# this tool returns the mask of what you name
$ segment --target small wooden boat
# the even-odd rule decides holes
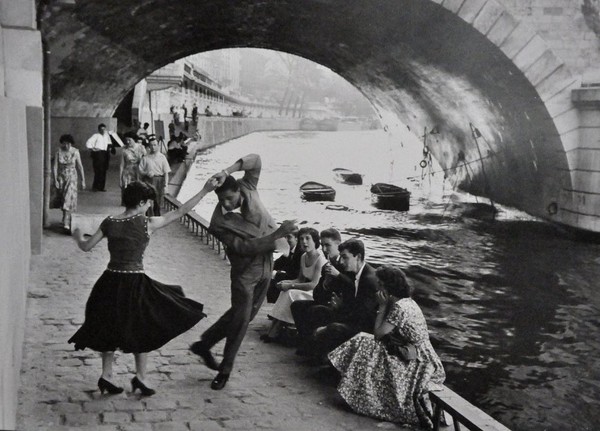
[[[307,201],[334,201],[335,199],[336,191],[332,187],[316,182],[310,181],[305,183],[300,186],[300,191],[303,199]]]
[[[408,211],[410,202],[410,192],[403,188],[394,185],[383,183],[376,183],[371,186],[372,202],[374,206],[380,209],[385,209],[401,211]]]
[[[348,169],[342,168],[336,168],[332,170],[337,181],[347,184],[354,185],[363,185],[363,175],[354,172]]]
[[[317,124],[318,130],[323,131],[337,131],[338,129],[338,122],[336,119],[328,118],[326,119],[319,120]]]

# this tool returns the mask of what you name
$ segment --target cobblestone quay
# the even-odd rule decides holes
[[[266,304],[252,323],[240,351],[232,377],[223,391],[212,391],[208,385],[216,372],[207,369],[187,347],[229,307],[229,264],[211,248],[203,243],[183,226],[176,223],[155,233],[146,252],[145,267],[150,276],[162,282],[181,285],[188,296],[203,303],[208,316],[192,329],[149,355],[148,384],[159,392],[145,399],[131,392],[130,380],[134,375],[133,355],[116,353],[114,381],[127,389],[120,395],[101,395],[96,385],[101,372],[101,361],[98,353],[89,350],[77,351],[67,341],[83,321],[85,302],[94,283],[106,267],[108,254],[105,240],[89,253],[80,251],[71,237],[53,228],[44,231],[44,253],[33,257],[28,297],[25,342],[18,415],[19,430],[173,430],[209,431],[226,429],[247,430],[269,429],[278,430],[350,430],[401,429],[395,425],[357,415],[346,409],[337,395],[334,382],[320,369],[310,366],[294,354],[295,349],[261,342],[258,337],[268,326]],[[79,212],[91,214],[117,213],[119,196],[116,185],[109,183],[109,191],[105,193],[79,192]],[[214,350],[219,358],[223,346],[221,342]],[[57,212],[52,214],[58,224],[61,215]]]

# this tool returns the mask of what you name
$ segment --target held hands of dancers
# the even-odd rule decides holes
[[[211,176],[205,183],[203,188],[206,193],[208,193],[215,190],[216,188],[220,186],[219,181],[215,176]]]

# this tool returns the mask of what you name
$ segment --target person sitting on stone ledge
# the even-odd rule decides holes
[[[273,341],[279,337],[282,329],[285,326],[294,324],[294,320],[291,312],[291,305],[296,301],[301,300],[312,299],[312,292],[319,280],[322,267],[327,261],[322,251],[319,249],[320,245],[319,234],[315,228],[305,227],[298,230],[298,242],[304,252],[300,261],[300,271],[296,279],[280,281],[277,286],[281,292],[269,315],[273,320],[272,324],[268,332],[260,337],[265,342]]]

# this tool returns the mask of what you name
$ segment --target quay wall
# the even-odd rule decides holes
[[[43,56],[41,34],[37,30],[35,2],[27,0],[15,1],[0,0],[0,150],[4,156],[0,158],[0,186],[2,201],[0,208],[0,291],[0,375],[0,429],[14,429],[16,424],[17,397],[22,359],[26,297],[29,280],[30,258],[32,253],[39,254],[42,246],[42,205],[44,160],[42,146],[44,129],[43,124],[42,94],[43,82]]]
[[[187,175],[188,170],[194,161],[195,156],[197,152],[202,150],[254,132],[262,131],[277,130],[299,130],[300,119],[273,119],[251,118],[221,117],[201,117],[198,119],[197,130],[201,135],[201,140],[188,148],[188,158],[177,169],[169,181],[169,193],[176,197]]]

